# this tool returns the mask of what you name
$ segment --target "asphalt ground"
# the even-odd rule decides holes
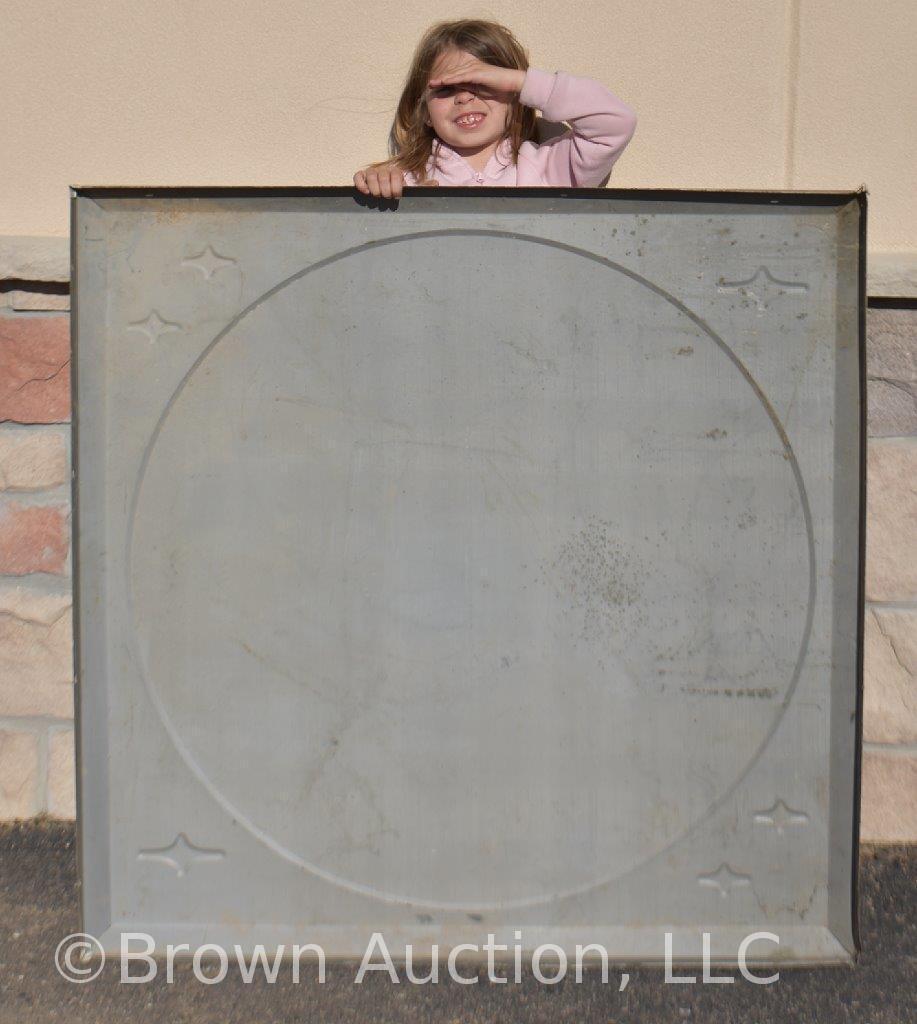
[[[355,984],[356,965],[328,963],[324,985],[304,961],[300,983],[294,983],[289,970],[281,969],[273,984],[261,972],[247,985],[233,962],[225,980],[210,986],[197,979],[189,962],[177,960],[172,984],[161,973],[149,984],[121,984],[119,963],[108,962],[98,977],[84,985],[67,982],[56,971],[53,958],[60,939],[79,930],[78,885],[74,823],[40,819],[0,824],[0,1024],[163,1022],[170,1024],[360,1024],[392,1022],[459,1024],[518,1024],[529,1022],[593,1024],[835,1024],[917,1024],[917,846],[864,847],[860,857],[860,958],[855,967],[781,968],[779,980],[769,985],[752,985],[737,971],[713,970],[734,977],[734,984],[665,985],[662,969],[612,968],[604,986],[599,972],[589,972],[576,984],[572,969],[561,983],[549,987],[524,971],[522,983],[493,984],[482,971],[478,984],[463,986],[452,982],[444,969],[438,985],[393,984],[385,973],[368,973],[362,984]],[[631,978],[623,992],[617,991],[621,969]]]

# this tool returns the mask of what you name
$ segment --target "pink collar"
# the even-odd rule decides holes
[[[495,170],[499,170],[511,160],[512,144],[510,138],[505,137],[497,147],[485,166],[483,173],[487,174],[492,169],[491,164],[496,164]],[[446,161],[454,162],[459,161],[470,167],[467,160],[441,139],[437,139],[434,143],[433,154]]]

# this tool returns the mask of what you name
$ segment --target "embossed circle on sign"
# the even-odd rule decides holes
[[[814,582],[807,501],[793,453],[761,390],[725,344],[678,300],[595,254],[547,240],[498,232],[456,230],[397,237],[358,247],[299,273],[247,308],[203,353],[170,401],[148,446],[133,503],[128,568],[136,646],[152,697],[178,751],[227,812],[280,854],[336,885],[420,906],[475,909],[537,904],[592,887],[628,872],[694,829],[732,791],[766,744],[793,690],[810,625]]]

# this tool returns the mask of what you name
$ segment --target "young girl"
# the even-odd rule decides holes
[[[529,68],[526,53],[508,29],[493,22],[467,19],[436,24],[426,32],[415,52],[390,136],[391,159],[375,163],[354,174],[354,185],[366,195],[401,197],[403,185],[598,186],[603,182],[635,132],[636,116],[631,108],[602,85],[590,79]],[[539,145],[536,140],[536,107],[551,122],[569,121],[572,129]]]

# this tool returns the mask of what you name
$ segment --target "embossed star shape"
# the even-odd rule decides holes
[[[751,883],[750,876],[734,872],[724,861],[714,874],[698,876],[698,883],[703,886],[717,889],[721,897],[726,898],[734,888],[749,887]]]
[[[758,311],[765,312],[773,298],[781,294],[805,294],[808,290],[808,285],[804,283],[781,280],[771,273],[769,269],[763,265],[759,265],[754,275],[746,280],[725,282],[721,277],[718,292],[737,292],[741,294],[745,294],[755,301]]]
[[[215,273],[222,268],[234,265],[236,261],[232,259],[223,257],[215,252],[212,246],[208,244],[203,252],[195,256],[182,260],[181,267],[189,266],[200,270],[209,281]]]
[[[198,847],[189,841],[186,835],[182,831],[168,847],[141,850],[138,855],[138,859],[162,863],[174,869],[180,878],[196,863],[216,861],[225,858],[225,852],[221,850]]]
[[[152,343],[157,341],[162,334],[180,331],[180,325],[163,320],[156,310],[152,310],[146,320],[130,323],[127,330],[138,331],[145,334]]]
[[[788,825],[805,825],[808,821],[808,815],[800,811],[794,811],[785,804],[782,799],[778,799],[771,807],[764,811],[755,814],[753,819],[756,823],[768,825],[774,827],[779,835],[783,834]]]

